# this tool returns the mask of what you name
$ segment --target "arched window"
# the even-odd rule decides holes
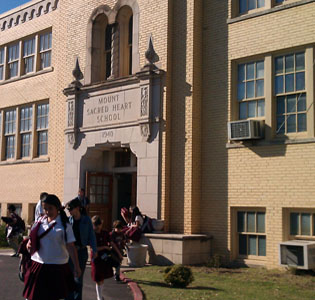
[[[119,76],[126,76],[132,74],[132,55],[133,51],[132,47],[133,39],[133,14],[132,9],[128,6],[123,6],[118,13],[117,19],[119,34]]]

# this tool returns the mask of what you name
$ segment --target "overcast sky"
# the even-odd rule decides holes
[[[12,9],[26,3],[27,2],[31,1],[29,0],[0,0],[0,14],[2,14],[2,13]]]

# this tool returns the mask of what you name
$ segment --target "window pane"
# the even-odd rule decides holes
[[[304,90],[305,88],[305,73],[303,72],[299,72],[297,73],[296,74],[296,90]]]
[[[294,91],[294,74],[288,74],[290,75],[285,75],[285,90],[286,92],[290,92]]]
[[[3,64],[4,62],[4,49],[2,49],[4,48],[0,49],[0,64]]]
[[[298,132],[301,132],[306,131],[307,127],[306,124],[306,114],[298,114]]]
[[[249,119],[251,117],[256,117],[256,103],[258,102],[254,101],[250,101],[249,103],[248,101],[248,115]]]
[[[251,255],[257,255],[256,244],[257,240],[257,236],[249,235],[248,238],[248,243],[249,245],[248,250],[248,254]]]
[[[239,0],[239,12],[242,13],[247,11],[247,0]]]
[[[297,54],[296,55],[296,71],[304,70],[305,68],[305,64],[304,53],[299,53]]]
[[[276,76],[275,81],[275,92],[276,94],[283,93],[284,89],[283,85],[284,85],[283,81],[283,77],[282,75],[280,76]]]
[[[245,212],[238,212],[237,215],[238,231],[239,232],[245,232]]]
[[[287,96],[287,113],[297,112],[296,111],[296,95],[290,95],[292,96]]]
[[[261,256],[266,256],[266,237],[264,236],[259,236],[258,239],[258,255]]]
[[[257,232],[260,233],[264,233],[265,231],[265,213],[262,212],[260,213],[261,212],[257,213]]]
[[[255,69],[255,64],[253,63],[249,63],[251,64],[246,64],[246,78],[247,80],[254,79]]]
[[[285,97],[277,97],[277,112],[278,116],[280,114],[284,114],[285,112]]]
[[[283,56],[279,56],[281,57],[276,57],[275,60],[275,72],[276,74],[280,74],[283,73]]]
[[[248,0],[248,10],[251,10],[256,8],[256,0]]]
[[[241,82],[245,80],[245,64],[242,64],[238,65],[238,82]]]
[[[290,235],[298,235],[299,231],[299,214],[297,213],[291,213],[290,216]]]
[[[257,4],[257,8],[260,8],[265,6],[265,0],[258,0]]]
[[[248,212],[247,215],[247,232],[255,232],[255,213],[253,212]]]
[[[245,235],[239,235],[239,255],[247,255],[247,236]]]
[[[311,234],[310,230],[311,224],[311,215],[307,213],[302,213],[301,216],[301,234],[304,235],[309,235]]]
[[[294,70],[294,55],[289,55],[285,56],[285,71],[286,73],[290,72],[293,72]]]
[[[288,133],[295,132],[296,132],[296,115],[289,115],[287,118],[287,131]]]
[[[238,89],[237,98],[238,100],[242,100],[245,99],[245,83],[239,83],[238,85]]]
[[[241,103],[240,102],[239,109],[239,118],[242,119],[246,119],[247,117],[247,103],[245,102]]]
[[[264,96],[264,80],[257,80],[256,83],[256,97],[259,97]]]
[[[246,82],[246,98],[254,98],[254,81],[248,81],[250,82]]]
[[[278,117],[277,118],[277,134],[284,134],[285,132],[285,118],[284,116],[280,116]]]
[[[297,105],[297,110],[298,112],[302,111],[306,111],[306,95],[304,92],[303,94],[299,94],[298,96]]]
[[[259,100],[258,103],[258,117],[265,116],[265,101],[263,100]]]
[[[256,78],[264,78],[264,63],[262,60],[261,62],[257,62],[256,65]]]

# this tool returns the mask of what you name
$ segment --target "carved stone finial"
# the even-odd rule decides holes
[[[156,69],[155,63],[159,61],[159,57],[155,51],[154,48],[153,44],[152,35],[150,35],[148,44],[148,48],[146,52],[145,51],[145,56],[148,61],[148,62],[144,67],[143,69],[150,67],[149,68],[155,67]]]
[[[82,85],[80,81],[81,80],[83,79],[83,75],[80,68],[79,63],[78,56],[76,59],[76,62],[74,70],[72,72],[73,77],[74,75],[75,80],[71,82],[70,87],[81,87]]]

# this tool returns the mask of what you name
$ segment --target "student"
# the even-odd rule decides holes
[[[92,269],[91,272],[92,279],[96,282],[96,288],[97,300],[103,300],[102,293],[103,286],[104,280],[113,276],[112,265],[113,262],[112,257],[112,250],[109,233],[106,231],[102,230],[102,221],[98,215],[92,217],[92,222],[96,237],[97,243],[97,249],[98,253],[97,258],[92,261],[91,264]],[[118,253],[120,251],[117,249]]]
[[[123,258],[124,251],[126,244],[126,238],[123,231],[123,225],[121,221],[119,220],[117,220],[113,222],[113,229],[110,235],[111,239],[111,242],[117,247],[118,251],[119,251],[118,256],[120,260],[119,265],[115,267],[115,280],[117,281],[121,281],[120,276],[120,270],[121,262]]]
[[[78,258],[81,271],[81,275],[76,280],[76,290],[71,294],[67,298],[67,300],[82,300],[82,296],[83,278],[86,265],[88,258],[88,252],[87,247],[88,245],[92,248],[93,252],[93,259],[95,259],[97,255],[96,240],[95,235],[90,217],[86,215],[86,211],[84,207],[82,207],[79,199],[76,198],[67,203],[67,209],[71,215],[69,219],[70,223],[72,226],[75,238],[76,239],[75,244],[78,254]],[[70,261],[70,266],[73,267],[72,258]]]
[[[85,189],[83,188],[79,188],[78,193],[77,199],[79,199],[81,203],[81,206],[85,208],[86,211],[89,211],[89,207],[90,201],[85,195]]]
[[[42,202],[48,195],[48,193],[44,192],[43,191],[40,195],[40,199],[37,204],[35,210],[35,222],[39,220],[39,218],[43,216],[44,215],[44,211],[42,206]]]
[[[134,242],[139,242],[140,238],[141,238],[142,232],[141,228],[143,224],[143,218],[141,213],[138,207],[130,207],[129,210],[131,215],[130,222],[131,223],[127,224],[128,230],[124,229],[125,237],[126,235],[127,239],[131,240]]]
[[[40,239],[40,248],[31,257],[32,262],[30,267],[26,272],[25,276],[23,296],[29,300],[56,300],[63,299],[75,288],[74,280],[74,276],[78,277],[82,274],[78,262],[77,253],[74,244],[75,238],[71,226],[65,213],[57,196],[50,194],[43,201],[43,207],[45,215],[39,221],[38,237],[48,230],[46,235]],[[69,255],[74,263],[74,274],[72,273],[68,263]],[[27,244],[27,248],[29,251],[33,248],[30,240]]]

